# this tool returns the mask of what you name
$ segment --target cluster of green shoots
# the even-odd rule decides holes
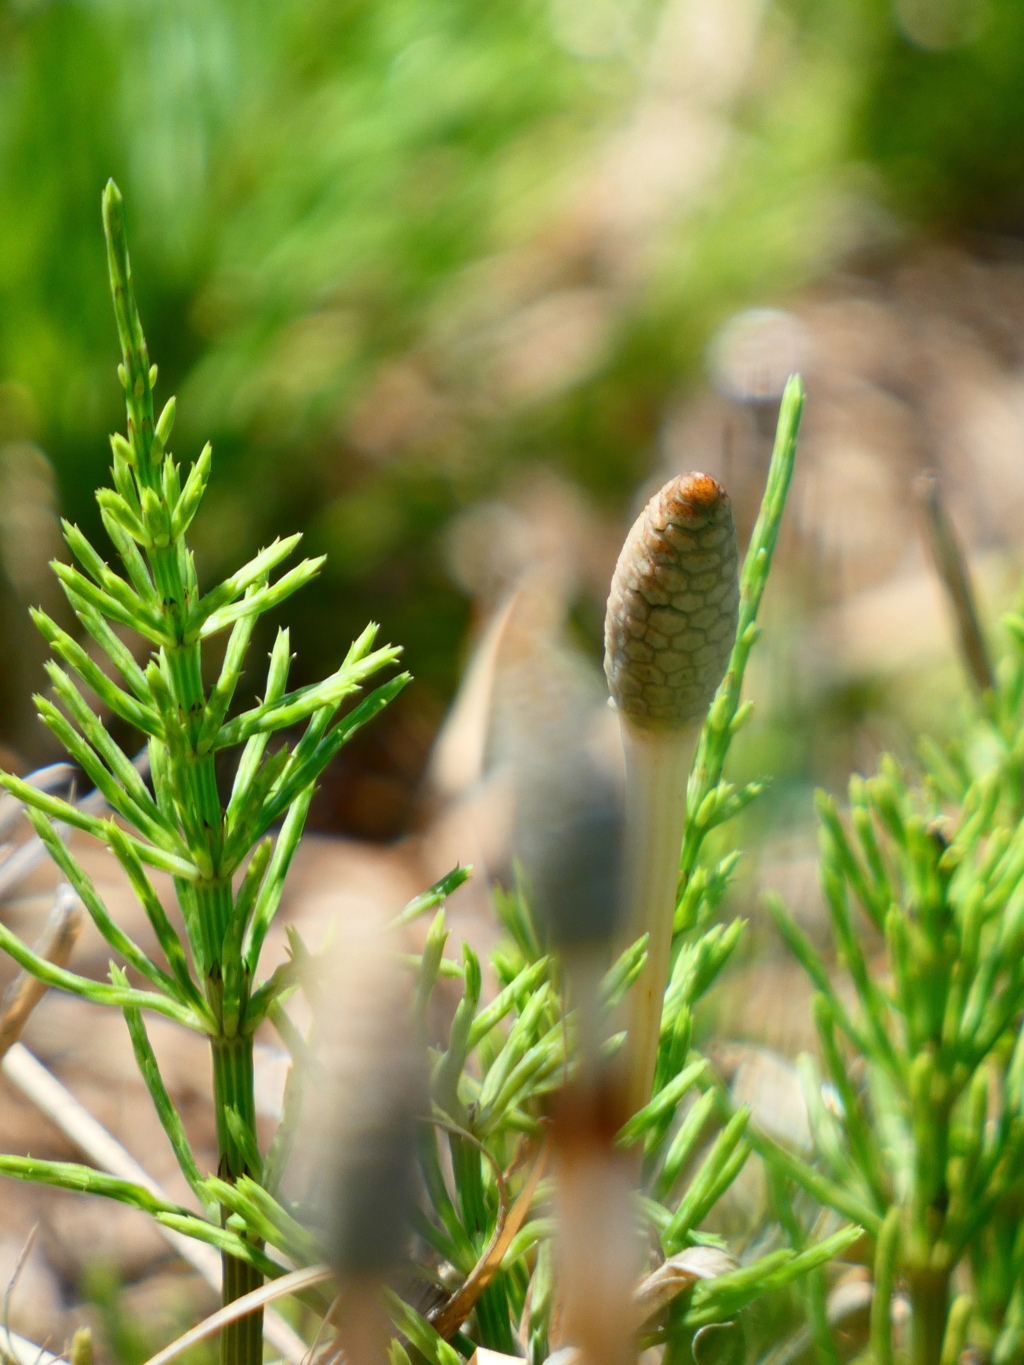
[[[748,1304],[795,1284],[822,1365],[841,1359],[826,1303],[826,1267],[852,1247],[875,1268],[870,1350],[880,1365],[908,1349],[915,1365],[955,1365],[966,1343],[1001,1365],[1024,1359],[1024,1048],[1017,1035],[1024,1004],[1024,618],[1009,618],[1010,649],[967,744],[951,755],[930,749],[924,785],[912,790],[895,764],[852,786],[849,822],[822,799],[822,877],[841,959],[853,982],[852,1002],[781,905],[778,923],[815,981],[820,1060],[802,1060],[815,1152],[800,1155],[764,1135],[693,1046],[694,1009],[732,956],[744,926],[719,919],[740,855],[719,832],[764,786],[736,787],[723,777],[732,739],[751,711],[741,692],[792,472],[803,392],[794,380],[785,394],[764,499],[740,575],[738,630],[726,673],[699,732],[690,777],[652,1083],[615,1142],[635,1154],[637,1218],[649,1249],[635,1296],[637,1344],[665,1346],[670,1363],[712,1359],[719,1341],[733,1359]],[[303,1090],[319,1063],[285,1009],[292,993],[309,988],[310,956],[294,934],[290,962],[261,979],[260,954],[321,773],[343,744],[405,685],[399,674],[338,714],[399,653],[365,631],[326,682],[288,691],[289,635],[278,631],[260,704],[232,710],[256,622],[317,573],[312,560],[272,578],[299,538],[276,542],[219,586],[201,593],[186,537],[210,475],[208,448],[183,476],[168,450],[175,402],[155,415],[151,366],[132,292],[120,194],[111,183],[102,200],[128,415],[127,435],[113,437],[113,487],[97,494],[104,526],[123,567],[117,572],[73,525],[64,530],[79,567],[54,566],[77,619],[111,667],[43,613],[34,617],[61,662],[48,664],[53,698],[38,698],[39,713],[113,813],[102,818],[10,776],[2,777],[121,963],[100,983],[47,961],[0,924],[0,947],[44,984],[123,1010],[141,1074],[196,1204],[190,1209],[86,1166],[2,1155],[0,1172],[118,1199],[222,1251],[225,1305],[294,1270],[315,1270],[302,1284],[306,1306],[327,1319],[322,1224],[287,1183],[289,1157],[303,1117]],[[456,1365],[480,1346],[542,1362],[560,1343],[547,1133],[552,1100],[579,1062],[562,966],[539,934],[523,888],[494,896],[505,937],[484,965],[469,946],[450,958],[443,900],[468,874],[458,869],[406,907],[395,930],[434,910],[420,954],[402,959],[425,1083],[414,1145],[419,1188],[401,1274],[384,1292],[391,1365]],[[202,1171],[162,1077],[145,1026],[151,1011],[209,1038],[216,1104],[217,1171]],[[152,958],[121,930],[64,840],[65,825],[99,838],[114,853],[151,923],[161,954]],[[761,1161],[775,1197],[779,1223],[761,1249],[734,1258],[708,1222],[748,1161]],[[282,1122],[266,1151],[255,1124],[253,1037],[268,1019],[293,1057]],[[608,1021],[645,969],[644,938],[608,964],[597,996]],[[232,1320],[220,1335],[224,1365],[259,1365],[263,1349],[259,1311]],[[146,741],[137,759],[117,746],[86,693]],[[171,875],[177,911],[166,910],[148,869]],[[909,1335],[893,1334],[893,1294],[909,1299]],[[233,783],[223,795],[216,771],[231,752]],[[122,639],[128,630],[150,646],[142,663]]]
[[[393,648],[373,649],[374,627],[368,628],[326,682],[288,691],[288,632],[278,632],[260,704],[231,714],[255,624],[317,573],[315,560],[271,578],[299,538],[276,542],[222,584],[202,593],[186,538],[210,475],[206,448],[184,476],[168,451],[174,399],[155,416],[155,380],[132,292],[120,194],[111,183],[102,201],[128,415],[127,435],[113,437],[113,487],[97,494],[105,529],[122,562],[120,573],[71,525],[64,530],[79,567],[55,565],[73,612],[113,669],[102,668],[81,642],[40,612],[34,617],[61,662],[48,665],[54,700],[39,697],[38,711],[113,812],[99,817],[8,775],[3,778],[121,963],[100,983],[48,962],[0,925],[0,946],[45,984],[124,1011],[141,1074],[197,1205],[188,1209],[88,1167],[4,1155],[0,1171],[133,1203],[167,1226],[210,1243],[222,1251],[226,1305],[295,1267],[313,1267],[325,1254],[301,1203],[285,1194],[288,1159],[301,1118],[302,1078],[315,1063],[284,1007],[309,963],[296,937],[290,963],[261,980],[260,953],[320,775],[341,746],[401,689],[404,675],[380,685],[338,718],[341,706],[398,656]],[[413,1279],[456,1286],[431,1308],[413,1293],[385,1292],[394,1365],[413,1358],[451,1365],[480,1345],[546,1359],[554,1300],[549,1185],[541,1160],[548,1103],[574,1065],[572,1019],[566,1017],[558,965],[539,938],[520,892],[496,901],[507,936],[489,964],[497,991],[485,1004],[484,969],[468,945],[457,962],[446,956],[445,911],[438,909],[409,984],[431,1084],[416,1143],[422,1197],[414,1216]],[[742,926],[713,924],[739,855],[702,861],[706,836],[757,794],[757,784],[738,791],[721,778],[731,739],[747,713],[739,697],[792,468],[801,399],[797,386],[787,397],[762,512],[743,569],[739,632],[728,673],[706,720],[689,788],[690,807],[653,1096],[618,1137],[643,1154],[640,1212],[658,1249],[654,1264],[716,1239],[699,1230],[750,1154],[747,1111],[720,1123],[708,1066],[691,1047],[694,1006],[730,958]],[[706,1324],[731,1318],[752,1299],[829,1261],[857,1232],[848,1229],[811,1247],[779,1249],[747,1266],[723,1257],[715,1275],[683,1277],[667,1311],[663,1295],[638,1326],[644,1341],[688,1342]],[[201,1171],[160,1071],[144,1022],[150,1010],[207,1036],[212,1054],[218,1147],[217,1171]],[[120,929],[63,838],[63,825],[94,835],[113,851],[151,922],[163,960],[153,959]],[[255,1120],[252,1035],[269,1018],[294,1057],[283,1120],[267,1152],[260,1149]],[[226,1326],[220,1341],[225,1363],[255,1365],[262,1357],[260,1316],[254,1312]],[[609,967],[601,994],[612,1011],[644,966],[642,940]],[[119,747],[85,697],[90,690],[115,717],[144,736],[143,764]],[[431,1001],[438,983],[455,979],[461,996],[445,1037],[430,1036]],[[412,903],[399,926],[438,906],[466,873],[457,871]],[[166,911],[147,868],[172,877],[178,913]],[[222,796],[215,769],[230,750],[235,754],[231,791]],[[150,657],[140,663],[121,637],[126,629],[147,642]],[[205,651],[223,633],[219,670],[210,685]],[[309,1290],[305,1301],[325,1315],[329,1300]]]
[[[173,398],[155,415],[155,379],[134,300],[119,191],[110,183],[102,199],[110,275],[123,359],[119,372],[127,403],[127,436],[112,437],[114,487],[97,493],[104,527],[123,564],[117,573],[74,525],[65,527],[66,540],[80,567],[54,565],[75,616],[112,666],[109,674],[82,644],[40,611],[34,619],[62,662],[47,665],[55,700],[37,698],[39,713],[110,807],[113,818],[94,817],[9,775],[0,779],[26,806],[31,823],[124,967],[112,966],[109,983],[95,982],[40,959],[4,926],[0,943],[19,964],[48,984],[124,1011],[139,1067],[201,1213],[160,1203],[146,1190],[87,1171],[7,1157],[5,1172],[93,1190],[138,1204],[167,1224],[222,1249],[225,1300],[233,1299],[280,1270],[262,1248],[298,1240],[308,1253],[311,1240],[270,1194],[291,1135],[285,1127],[266,1156],[260,1152],[255,1128],[253,1033],[297,986],[293,962],[260,981],[259,958],[320,775],[342,745],[404,686],[405,675],[384,683],[338,720],[340,705],[399,655],[393,648],[374,649],[374,626],[363,632],[335,673],[320,684],[288,691],[291,655],[287,630],[277,632],[261,703],[229,716],[256,622],[311,579],[320,565],[309,560],[271,579],[300,538],[277,541],[219,586],[201,593],[186,536],[205,491],[212,461],[207,447],[184,476],[167,449],[176,412]],[[149,1010],[208,1036],[212,1055],[218,1148],[217,1172],[201,1174],[158,1067],[143,1020]],[[66,846],[55,821],[95,835],[113,851],[148,916],[165,961],[155,962],[114,923],[94,885]],[[82,693],[84,689],[145,738],[149,780],[113,739]],[[223,1333],[225,1360],[261,1358],[260,1318],[254,1315]],[[148,867],[172,875],[180,918],[176,929],[155,890]],[[204,649],[227,632],[219,674],[209,688],[204,681]],[[223,799],[215,770],[225,751],[238,751],[231,792]],[[140,665],[117,630],[135,631],[152,649],[147,663]],[[297,742],[269,744],[273,735],[305,725]],[[130,985],[127,969],[144,985]]]
[[[956,1365],[966,1348],[997,1365],[1024,1360],[1024,1032],[1024,618],[1013,612],[1004,621],[1009,646],[963,738],[946,751],[930,741],[921,744],[922,779],[914,785],[894,759],[885,758],[876,777],[851,779],[847,819],[829,796],[820,795],[821,879],[838,955],[852,990],[837,989],[824,961],[781,903],[772,904],[778,925],[817,987],[813,1007],[820,1052],[800,1060],[818,1161],[815,1172],[789,1162],[788,1175],[820,1202],[859,1222],[873,1239],[873,1305],[869,1348],[880,1365],[907,1354],[915,1365]],[[894,1338],[890,1300],[895,1291],[910,1307],[906,1327]]]

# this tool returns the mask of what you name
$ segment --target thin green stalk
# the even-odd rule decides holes
[[[899,1248],[901,1211],[895,1204],[887,1213],[878,1236],[874,1267],[874,1284],[870,1320],[870,1339],[873,1359],[876,1365],[893,1365],[891,1310],[896,1264]]]
[[[230,1122],[229,1114],[235,1113],[254,1141],[256,1133],[252,1037],[241,1035],[231,1039],[217,1039],[212,1041],[214,1093],[218,1147],[218,1176],[232,1182],[245,1175],[261,1176],[261,1171],[251,1170],[251,1158],[238,1141],[238,1127]],[[224,1328],[221,1337],[220,1365],[252,1365],[262,1360],[262,1309]],[[260,1286],[264,1277],[249,1263],[223,1250],[222,1255],[223,1280],[222,1301],[225,1305]]]
[[[945,1337],[949,1304],[949,1275],[926,1267],[907,1270],[907,1283],[911,1307],[911,1365],[941,1365],[943,1342]]]

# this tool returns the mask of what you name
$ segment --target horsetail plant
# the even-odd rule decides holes
[[[184,478],[168,452],[175,402],[154,412],[155,380],[132,291],[120,193],[111,182],[102,204],[128,414],[127,435],[113,437],[113,487],[97,494],[103,523],[124,567],[117,573],[73,525],[64,530],[79,567],[54,565],[78,621],[114,669],[110,676],[80,643],[40,611],[34,617],[61,662],[48,665],[55,700],[37,698],[40,714],[114,813],[108,819],[8,774],[0,782],[24,804],[34,828],[123,966],[100,983],[48,962],[0,923],[0,947],[43,983],[123,1010],[141,1074],[200,1213],[87,1166],[0,1155],[0,1173],[117,1198],[222,1251],[224,1273],[221,1348],[223,1365],[259,1365],[263,1276],[279,1278],[328,1319],[325,1257],[353,1284],[374,1284],[390,1322],[389,1365],[457,1365],[482,1346],[542,1363],[563,1338],[550,1211],[550,1108],[555,1094],[622,1044],[604,1028],[655,957],[659,984],[645,996],[643,1083],[607,1138],[634,1154],[641,1185],[633,1199],[656,1253],[628,1300],[622,1348],[666,1344],[673,1362],[690,1359],[696,1334],[821,1266],[862,1234],[856,1226],[740,1264],[701,1227],[748,1159],[753,1141],[745,1109],[728,1118],[704,1152],[701,1144],[716,1119],[708,1065],[691,1047],[693,1009],[731,956],[742,926],[713,924],[740,855],[704,862],[705,837],[759,793],[757,782],[737,790],[722,776],[732,737],[749,712],[739,698],[791,473],[801,397],[798,380],[787,389],[764,502],[739,582],[739,633],[732,639],[734,545],[723,493],[710,481],[687,484],[682,529],[711,530],[715,577],[715,632],[682,728],[693,729],[728,658],[728,666],[696,744],[683,829],[675,790],[671,828],[656,837],[665,856],[657,915],[606,969],[586,957],[588,1022],[564,993],[566,974],[536,930],[525,894],[495,892],[504,938],[489,956],[493,995],[485,990],[485,966],[467,944],[458,961],[447,956],[444,899],[468,874],[459,868],[409,905],[391,929],[436,912],[418,955],[395,954],[406,978],[409,1029],[390,1061],[395,1085],[344,1115],[351,1148],[297,1189],[288,1161],[311,1080],[326,1094],[324,1063],[284,1008],[297,987],[314,996],[318,963],[293,934],[291,961],[262,980],[259,956],[321,772],[338,749],[403,687],[406,675],[394,676],[338,718],[339,707],[398,656],[368,628],[325,682],[289,691],[288,632],[276,635],[262,701],[231,714],[256,621],[317,573],[312,560],[272,578],[299,538],[277,541],[220,585],[202,594],[186,536],[210,476],[208,446]],[[217,1173],[202,1173],[162,1077],[144,1022],[149,1010],[206,1035],[212,1055],[218,1150]],[[113,851],[148,917],[165,960],[156,962],[119,927],[62,837],[67,826],[97,837]],[[270,1018],[293,1058],[281,1124],[267,1152],[258,1145],[253,1088],[253,1031]],[[379,1355],[381,1319],[372,1311],[346,1322],[322,1358]],[[90,689],[112,715],[144,735],[149,777],[112,738],[85,696]],[[180,932],[157,894],[149,869],[170,874],[180,914]],[[230,793],[222,800],[214,767],[229,750],[238,753]],[[217,635],[227,636],[216,680],[207,686],[205,651]],[[384,1208],[367,1194],[374,1182],[407,1191]],[[140,664],[117,632],[135,631],[151,649]],[[441,982],[458,997],[454,1013],[434,1003]],[[369,1053],[349,1075],[375,1077]],[[324,1193],[333,1180],[343,1195],[336,1209]],[[302,725],[299,738],[271,738]]]
[[[77,619],[114,666],[111,678],[79,642],[39,610],[33,618],[65,666],[47,664],[56,702],[38,696],[39,714],[108,803],[114,818],[95,817],[8,774],[0,782],[26,805],[30,821],[110,945],[146,984],[140,990],[115,966],[109,983],[98,983],[43,962],[2,925],[0,943],[14,959],[49,984],[124,1010],[137,1059],[184,1172],[211,1221],[203,1234],[223,1248],[223,1296],[226,1303],[260,1283],[259,1238],[218,1227],[229,1211],[199,1174],[149,1045],[142,1011],[152,1010],[208,1036],[212,1054],[220,1183],[225,1189],[245,1178],[259,1182],[262,1170],[254,1117],[253,1033],[296,985],[292,964],[260,981],[259,957],[321,773],[341,746],[403,688],[407,675],[391,678],[338,720],[340,706],[399,656],[397,648],[374,648],[376,626],[366,628],[334,674],[321,683],[288,691],[289,632],[280,629],[272,650],[263,698],[256,706],[228,718],[256,622],[315,576],[321,560],[306,560],[274,579],[272,574],[295,549],[299,536],[277,540],[224,582],[202,593],[186,535],[205,492],[212,459],[208,445],[184,477],[167,449],[176,413],[173,398],[155,415],[156,367],[151,365],[132,289],[121,194],[111,181],[102,198],[111,286],[123,359],[118,372],[126,395],[127,434],[112,437],[112,487],[97,494],[104,527],[123,561],[124,575],[113,570],[77,527],[65,524],[65,538],[80,567],[53,565]],[[57,820],[102,839],[118,859],[149,918],[167,963],[159,966],[113,922],[92,882],[53,827]],[[83,687],[147,739],[151,789],[86,700]],[[262,1359],[260,1317],[257,1313],[223,1332],[222,1359],[231,1365]],[[146,868],[172,875],[185,937],[166,915]],[[215,768],[225,751],[240,751],[230,795],[222,800]],[[211,643],[228,635],[217,680],[207,688],[203,668]],[[149,661],[139,664],[117,633],[118,627],[137,632],[150,645]],[[304,724],[298,740],[271,745],[272,735]]]
[[[626,932],[631,940],[647,935],[647,960],[629,999],[625,1070],[628,1108],[635,1113],[649,1098],[654,1078],[664,993],[667,982],[686,807],[687,780],[703,717],[725,670],[735,633],[737,604],[736,535],[728,495],[712,477],[697,473],[675,478],[650,500],[628,535],[614,572],[606,617],[606,675],[620,718],[626,769],[627,843]]]
[[[1024,1182],[1024,811],[1020,774],[1024,749],[1024,616],[1012,612],[1004,620],[1009,645],[964,739],[947,748],[922,744],[923,779],[915,783],[892,757],[884,757],[875,776],[851,779],[847,814],[826,794],[819,795],[822,884],[834,940],[851,989],[839,990],[822,958],[778,897],[770,902],[778,925],[817,988],[813,1007],[820,1057],[800,1059],[819,1167],[786,1158],[787,1177],[823,1203],[859,1221],[873,1237],[874,1291],[870,1344],[874,1359],[886,1365],[905,1348],[913,1365],[948,1365],[968,1356],[1002,1365],[1024,1360],[1024,1243],[1020,1219]],[[895,1340],[889,1298],[899,1289],[909,1303],[909,1344]]]
[[[731,671],[715,709],[701,758],[705,765],[722,746],[723,726],[734,724],[743,664],[756,636],[755,616],[774,547],[774,532],[762,543],[773,513],[782,514],[802,407],[802,390],[797,379],[788,385],[780,414],[778,450],[772,473],[784,472],[781,487],[771,487],[754,535],[755,557],[745,565],[740,626],[736,535],[728,495],[718,482],[706,474],[693,473],[671,480],[651,499],[631,529],[618,560],[609,597],[605,631],[605,668],[613,701],[619,713],[626,766],[626,929],[631,940],[647,936],[647,960],[629,1002],[625,1068],[629,1107],[633,1113],[649,1100],[657,1062],[665,990],[670,970],[681,873],[681,852],[689,812],[691,839],[710,814],[701,804],[708,794],[688,791],[688,781],[705,714],[728,667]]]

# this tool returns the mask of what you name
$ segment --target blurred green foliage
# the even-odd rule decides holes
[[[432,538],[451,508],[487,484],[475,434],[466,430],[430,458],[381,469],[348,449],[344,421],[386,360],[415,346],[439,297],[467,265],[495,250],[533,214],[546,180],[564,171],[609,92],[609,73],[558,52],[543,6],[410,3],[377,4],[76,3],[6,6],[0,38],[0,370],[5,380],[5,435],[33,434],[59,469],[64,510],[88,524],[92,490],[107,465],[106,435],[115,418],[106,375],[113,336],[96,209],[97,189],[112,171],[127,187],[146,324],[164,361],[163,391],[186,391],[194,430],[213,430],[221,479],[203,538],[209,572],[285,523],[308,525],[313,543],[334,551],[319,600],[299,624],[304,667],[313,669],[366,607],[401,623],[423,675],[449,681],[463,613],[436,566]]]
[[[178,455],[193,458],[200,432],[214,436],[217,475],[197,535],[205,573],[215,575],[284,528],[306,527],[308,552],[329,551],[328,571],[289,617],[304,681],[336,663],[340,646],[369,615],[406,646],[422,709],[436,716],[453,685],[468,607],[444,569],[441,532],[455,510],[494,493],[523,464],[553,463],[616,509],[648,469],[665,407],[699,379],[702,351],[713,328],[735,308],[772,298],[818,273],[883,217],[1017,232],[1024,218],[1024,14],[1016,0],[682,0],[345,0],[8,0],[0,5],[0,444],[34,440],[56,468],[61,511],[96,535],[91,490],[104,479],[116,401],[106,377],[115,334],[105,290],[97,194],[110,174],[126,191],[145,326],[163,366],[158,392],[183,397]],[[665,108],[686,112],[652,133],[660,211],[643,206],[644,178],[615,178],[615,157],[630,162],[632,137]],[[6,677],[1,737],[31,751],[19,704],[36,677]],[[718,14],[717,45],[700,48],[709,15]]]

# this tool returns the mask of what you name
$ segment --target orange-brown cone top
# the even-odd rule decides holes
[[[711,475],[692,472],[671,480],[650,500],[630,530],[619,557],[609,595],[605,631],[605,670],[611,694],[620,712],[645,729],[681,729],[701,720],[724,674],[735,637],[738,607],[736,534],[728,494]]]

